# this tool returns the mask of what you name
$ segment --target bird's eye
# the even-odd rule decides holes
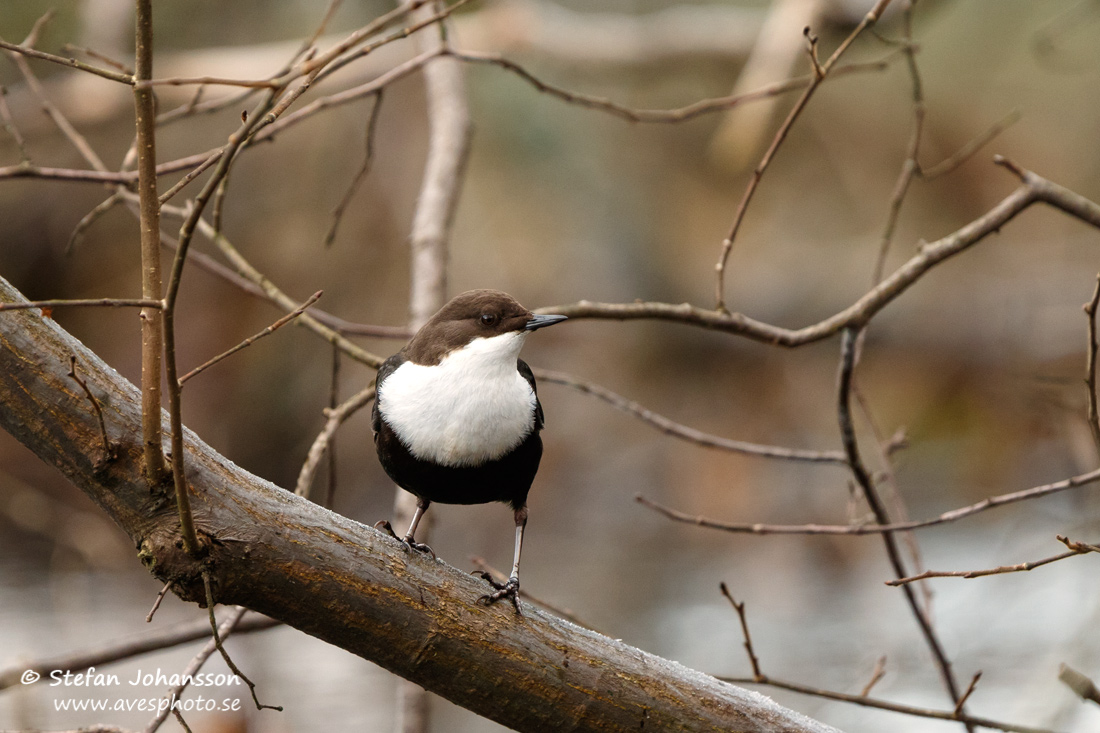
[[[480,316],[480,320],[482,324],[486,326],[490,326],[494,325],[497,321],[497,315],[489,313],[485,313]]]

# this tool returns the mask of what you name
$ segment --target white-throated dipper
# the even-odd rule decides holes
[[[403,541],[415,550],[430,552],[430,548],[415,542],[414,535],[419,521],[431,503],[464,504],[504,502],[513,508],[516,528],[513,568],[508,583],[498,584],[482,574],[497,590],[481,599],[488,604],[507,597],[518,607],[518,572],[523,534],[528,515],[526,500],[541,459],[544,417],[531,368],[517,356],[531,331],[566,320],[562,315],[535,315],[505,292],[483,289],[461,293],[439,310],[398,353],[387,359],[378,371],[372,423],[377,453],[385,472],[403,489],[417,497],[417,509]]]

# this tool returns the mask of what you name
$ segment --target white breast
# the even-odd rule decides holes
[[[536,396],[530,385],[517,370],[516,360],[527,334],[521,331],[488,338],[479,338],[446,356],[437,366],[424,366],[407,361],[386,378],[379,389],[378,404],[382,416],[415,457],[448,466],[474,465],[502,457],[522,442],[533,430]]]

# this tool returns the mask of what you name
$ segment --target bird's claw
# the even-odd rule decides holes
[[[477,575],[487,581],[495,590],[493,593],[481,596],[478,600],[482,605],[489,606],[498,601],[507,598],[511,601],[517,614],[521,614],[518,600],[519,582],[517,577],[510,577],[507,582],[502,584],[495,581],[487,572],[482,571],[478,571],[472,574]]]
[[[410,537],[404,537],[401,541],[408,549],[430,555],[433,560],[437,559],[435,554],[431,547],[426,544],[416,542]]]
[[[382,532],[399,541],[405,546],[406,550],[414,550],[418,552],[430,555],[432,559],[437,559],[433,550],[426,544],[415,542],[412,537],[407,536],[403,538],[399,537],[393,530],[388,520],[382,520],[374,524],[375,528]]]
[[[389,520],[380,520],[373,525],[373,527],[395,539],[400,539],[393,530]]]

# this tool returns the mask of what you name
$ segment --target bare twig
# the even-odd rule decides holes
[[[1082,196],[1016,166],[1022,185],[986,213],[955,232],[934,242],[925,244],[917,254],[846,309],[812,325],[797,329],[787,329],[758,321],[739,313],[729,313],[701,308],[688,303],[676,304],[658,302],[600,303],[586,301],[538,309],[540,313],[560,313],[572,319],[594,318],[616,320],[640,319],[663,320],[702,327],[739,335],[761,342],[789,347],[797,347],[827,338],[846,328],[862,326],[883,308],[899,296],[931,269],[1001,229],[1009,221],[1036,202],[1047,203],[1093,226],[1100,227],[1100,206]],[[1006,168],[1012,164],[996,156],[994,161]]]
[[[22,163],[29,164],[30,159],[25,140],[18,128],[15,124],[6,101],[7,91],[6,87],[0,86],[0,122],[11,137],[19,150]]]
[[[867,683],[862,689],[860,693],[860,697],[867,697],[875,685],[885,676],[886,664],[887,656],[881,656],[876,661],[871,674],[870,678]]]
[[[370,171],[373,160],[375,133],[383,96],[381,89],[373,93],[374,101],[367,120],[365,136],[365,152],[363,162],[346,190],[344,195],[332,212],[332,221],[324,239],[324,246],[330,246],[335,239],[338,228],[343,218],[344,212]]]
[[[715,304],[714,311],[721,314],[728,314],[724,296],[725,271],[729,255],[750,203],[763,175],[769,166],[775,155],[816,90],[826,78],[840,57],[861,33],[876,22],[891,0],[878,0],[853,31],[838,47],[825,63],[819,64],[816,54],[816,42],[811,41],[809,53],[814,71],[813,77],[786,117],[761,160],[756,166],[739,203],[729,232],[723,241],[716,268]]]
[[[29,66],[23,53],[8,50],[7,54],[22,75],[31,93],[37,100],[43,111],[93,169],[105,173],[108,169],[92,148],[85,137],[78,132],[64,115],[49,98],[37,77]],[[53,13],[46,13],[35,25],[22,47],[32,46],[39,30]]]
[[[815,534],[838,535],[862,535],[913,530],[959,520],[989,509],[1045,496],[1100,481],[1100,468],[1068,479],[1015,492],[990,497],[980,502],[953,510],[930,519],[885,524],[831,525],[812,524],[782,525],[755,523],[728,523],[680,512],[659,504],[639,495],[635,497],[638,502],[676,521],[737,533],[760,534]]]
[[[753,679],[759,681],[766,679],[762,673],[760,668],[759,661],[755,654],[752,644],[746,616],[745,606],[744,602],[738,603],[731,594],[725,582],[720,582],[720,591],[726,597],[733,607],[738,616],[743,635],[745,649],[749,659],[753,675]]]
[[[86,231],[100,218],[124,200],[121,194],[116,192],[96,206],[78,222],[70,236],[65,248],[66,254],[71,254],[78,245],[82,243]]]
[[[1068,547],[1070,551],[1039,560],[987,569],[967,571],[929,571],[913,576],[887,581],[886,585],[897,586],[928,578],[949,577],[974,578],[1007,573],[1024,572],[1068,558],[1093,552],[1100,552],[1100,548],[1090,545],[1072,541],[1063,536],[1058,536],[1058,540]]]
[[[730,593],[726,584],[722,583],[720,587],[722,593],[730,601],[739,618],[746,650],[752,671],[752,676],[738,678],[718,676],[718,679],[737,684],[762,684],[818,697],[852,703],[859,705],[920,717],[962,722],[969,727],[978,726],[1019,733],[1052,733],[1045,730],[1020,726],[967,715],[961,709],[961,703],[952,711],[942,711],[897,704],[868,697],[867,694],[879,675],[874,675],[872,680],[858,696],[808,686],[773,678],[763,674],[753,647],[747,621],[744,602],[737,603]],[[966,695],[970,694],[980,675],[976,675]],[[884,662],[883,657],[876,665],[876,672]]]
[[[127,299],[105,298],[103,299],[52,299],[14,303],[0,303],[0,311],[15,310],[21,310],[33,308],[77,307],[132,307],[158,309],[162,307],[162,302],[158,299]]]
[[[205,160],[191,170],[174,185],[158,197],[158,202],[162,205],[170,200],[195,178],[214,164],[222,157],[222,150],[219,149],[210,154]]]
[[[321,460],[327,451],[336,431],[343,422],[360,409],[370,403],[375,398],[375,387],[371,385],[350,398],[334,409],[326,410],[327,421],[324,427],[315,439],[308,452],[306,460],[301,468],[295,490],[296,494],[312,500],[311,489],[314,477]]]
[[[1097,407],[1096,368],[1098,345],[1096,327],[1096,316],[1097,308],[1100,303],[1100,274],[1098,274],[1096,287],[1090,300],[1083,308],[1086,314],[1088,327],[1086,375],[1087,409],[1087,420],[1098,452],[1100,452],[1100,412]]]
[[[146,622],[151,623],[156,612],[159,608],[164,598],[176,581],[170,580],[164,584],[164,585],[157,595],[153,605],[146,617]]]
[[[249,346],[258,340],[272,333],[299,316],[320,298],[324,291],[317,291],[296,309],[273,323],[261,331],[247,338],[243,341],[230,349],[216,356],[179,378],[179,383],[181,387],[186,381],[226,358]]]
[[[1022,115],[1019,110],[1013,110],[982,133],[965,144],[956,152],[936,165],[920,169],[920,177],[924,180],[929,181],[952,172],[968,160],[981,149],[1007,129],[1020,120]]]
[[[134,75],[134,71],[123,63],[93,49],[76,45],[71,43],[65,43],[62,47],[62,51],[70,54],[77,53],[81,53],[91,58],[98,60],[115,69],[131,77]]]
[[[707,114],[728,110],[744,104],[771,98],[807,87],[813,83],[814,76],[807,75],[768,85],[753,91],[735,95],[700,100],[682,107],[671,109],[641,109],[628,107],[610,100],[573,91],[551,84],[537,77],[523,66],[499,55],[466,51],[446,51],[448,55],[465,62],[497,66],[514,74],[541,92],[547,94],[567,103],[604,112],[634,123],[676,123],[685,122]],[[882,71],[889,67],[888,57],[878,61],[847,65],[834,69],[832,78],[849,74]]]
[[[897,586],[929,578],[948,577],[974,578],[992,575],[1028,571],[1061,560],[1083,554],[1079,552],[1071,551],[1043,559],[989,569],[966,571],[929,571],[913,576],[886,581],[886,585]]]
[[[943,711],[895,703],[859,695],[838,692],[769,677],[759,680],[748,677],[727,677],[719,676],[718,679],[735,684],[761,684],[802,694],[923,718],[959,722],[972,726],[987,728],[1013,733],[1055,733],[1054,730],[1013,724],[982,717],[957,713],[953,710]]]
[[[978,682],[982,676],[982,672],[978,671],[974,675],[965,691],[956,704],[954,711],[956,716],[961,716],[963,713],[964,705],[974,691]]]
[[[255,683],[240,670],[225,649],[222,640],[222,635],[214,611],[215,604],[212,588],[212,581],[209,573],[205,571],[202,573],[208,616],[213,638],[212,640],[226,664],[235,675],[245,682],[248,687],[257,710],[270,709],[282,712],[283,707],[263,704],[258,700]],[[247,609],[236,607],[234,617],[234,626],[238,623]]]
[[[904,40],[901,47],[906,59],[906,64],[911,80],[913,103],[913,124],[907,154],[894,187],[889,207],[889,212],[880,241],[879,250],[873,272],[872,285],[876,285],[881,281],[887,256],[898,222],[902,205],[911,184],[920,171],[919,154],[923,136],[925,113],[923,86],[919,69],[916,60],[916,49],[913,42],[912,31],[912,17],[915,0],[910,0],[905,4],[903,16]]]
[[[851,388],[854,371],[858,333],[855,329],[846,329],[842,334],[841,357],[838,377],[837,408],[841,439],[853,476],[874,516],[876,523],[881,525],[890,524],[889,516],[878,494],[873,481],[861,458],[851,414]],[[903,589],[906,599],[937,665],[946,689],[957,708],[956,714],[963,714],[961,698],[950,662],[927,613],[921,606],[912,588],[904,584]],[[901,579],[907,575],[894,535],[885,531],[882,536],[887,556],[896,576]],[[973,731],[973,724],[966,723],[967,730]]]
[[[89,387],[86,381],[79,377],[76,370],[77,358],[75,354],[69,356],[69,369],[68,374],[82,389],[90,402],[95,412],[100,429],[104,452],[104,461],[111,461],[115,456],[115,452],[108,437],[103,413],[98,400]]]
[[[636,417],[667,434],[702,446],[762,457],[798,461],[832,463],[846,466],[846,458],[841,451],[814,451],[757,444],[715,436],[674,421],[595,383],[580,380],[568,374],[538,369],[534,372],[540,381],[563,385],[600,399],[618,409]]]
[[[15,53],[29,57],[44,60],[93,74],[100,77],[128,85],[133,85],[135,80],[132,75],[99,67],[85,63],[73,58],[59,56],[37,50],[27,45],[14,44],[0,39],[0,48],[4,49],[11,53]]]
[[[231,634],[247,611],[244,607],[236,607],[231,610],[230,615],[219,625],[217,637],[210,639],[200,652],[194,657],[181,674],[182,682],[169,690],[167,695],[163,698],[168,704],[158,706],[158,713],[143,730],[143,733],[155,733],[167,717],[174,703],[186,688],[189,680],[195,675],[207,660],[220,646],[220,640]],[[210,626],[204,623],[204,636],[210,633]]]

